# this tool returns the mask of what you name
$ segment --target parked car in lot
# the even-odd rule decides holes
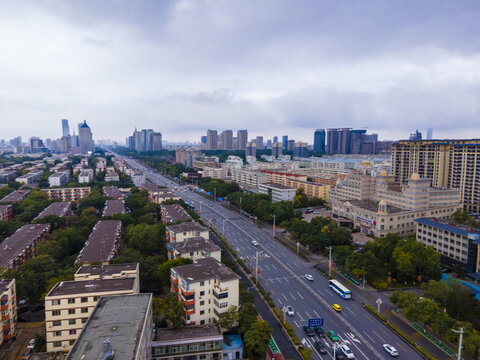
[[[332,307],[335,311],[340,312],[341,312],[342,309],[340,305],[337,304],[333,304]]]
[[[383,344],[383,347],[385,351],[393,357],[398,357],[398,351],[392,346],[388,344]]]
[[[321,341],[316,341],[315,343],[315,347],[320,354],[327,354],[327,349],[325,344]]]
[[[308,336],[315,336],[315,332],[313,328],[308,326],[303,326],[303,329]]]
[[[292,306],[288,306],[286,311],[288,316],[294,316],[295,314]]]
[[[321,337],[325,337],[326,336],[325,332],[323,328],[319,326],[315,326],[314,329],[317,334]]]
[[[252,245],[257,246],[260,244],[258,242],[254,240],[253,242],[252,240]]]
[[[349,347],[345,344],[341,344],[339,348],[343,353],[346,357],[348,359],[353,359],[355,358],[353,353]]]
[[[29,343],[27,347],[28,348],[29,348],[33,349],[35,345],[35,339],[31,339],[29,342]]]
[[[26,360],[30,359],[30,358],[32,354],[32,350],[33,352],[32,348],[27,348],[23,354],[22,360]]]
[[[306,274],[304,275],[307,280],[312,281],[314,280],[313,276],[310,274]]]
[[[327,330],[327,334],[330,339],[335,342],[338,341],[338,337],[334,331],[332,330]]]

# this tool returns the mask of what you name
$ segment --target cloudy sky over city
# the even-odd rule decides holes
[[[252,136],[263,135],[267,138],[289,134],[291,138],[312,142],[315,128],[341,127],[368,128],[368,132],[378,132],[380,140],[405,138],[417,128],[425,133],[426,128],[432,127],[436,138],[480,137],[480,1],[336,1],[246,0],[202,1],[0,1],[0,138],[9,139],[17,135],[57,138],[61,136],[61,118],[69,119],[71,127],[86,119],[96,139],[108,138],[122,140],[136,128],[150,128],[163,133],[164,139],[171,141],[189,140],[197,142],[207,129],[246,128]]]

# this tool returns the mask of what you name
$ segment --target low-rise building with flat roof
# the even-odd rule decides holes
[[[199,237],[209,240],[209,230],[206,228],[195,222],[191,221],[175,225],[170,225],[166,226],[166,243],[170,242],[172,243],[179,242],[183,242],[186,238]]]
[[[8,221],[12,219],[13,217],[13,206],[9,204],[5,205],[0,205],[0,221]]]
[[[2,331],[0,331],[0,345],[9,340],[13,338],[14,339],[17,333],[17,305],[15,279],[0,279],[0,300],[2,323]]]
[[[45,188],[40,190],[48,194],[49,199],[60,199],[63,201],[77,201],[88,196],[90,193],[91,187],[73,187],[71,188]]]
[[[35,247],[41,242],[48,240],[50,236],[49,229],[50,231],[50,224],[28,224],[23,226],[0,244],[0,269],[9,270],[15,270],[28,259],[34,257],[35,253]]]
[[[291,188],[278,184],[269,183],[267,184],[259,184],[259,192],[271,196],[272,202],[289,201],[293,202],[297,189]]]
[[[113,170],[112,170],[105,172],[105,176],[104,181],[118,181],[120,180],[119,176],[117,172]]]
[[[198,360],[218,360],[222,359],[223,343],[223,336],[219,324],[212,324],[210,325],[185,327],[180,329],[157,329],[156,338],[152,343],[152,360],[173,360],[176,358]]]
[[[244,347],[243,342],[240,335],[234,334],[229,335],[225,334],[223,342],[223,360],[234,360],[243,359],[243,353]]]
[[[106,197],[110,197],[114,199],[124,199],[124,196],[117,186],[104,186],[102,190],[104,196]]]
[[[62,172],[56,172],[49,176],[48,180],[49,184],[50,187],[54,187],[57,186],[57,187],[62,186],[68,182],[69,178],[69,172],[65,171],[60,171]]]
[[[107,359],[109,355],[116,360],[150,360],[152,356],[151,344],[152,336],[152,294],[134,294],[103,297],[100,299],[65,360]]]
[[[191,216],[190,216],[182,206],[178,204],[169,204],[165,205],[161,205],[160,207],[161,219],[162,223],[172,223],[183,222],[192,220]]]
[[[35,219],[40,219],[44,217],[49,215],[53,215],[59,217],[64,217],[73,215],[72,214],[71,202],[53,202],[42,211]]]
[[[75,281],[89,280],[102,279],[110,279],[119,278],[132,277],[137,279],[137,284],[139,281],[139,263],[129,263],[127,264],[119,264],[99,265],[81,266],[76,272],[74,276]],[[139,290],[138,285],[135,289]]]
[[[174,267],[171,270],[171,291],[178,295],[178,299],[184,303],[184,323],[187,325],[196,325],[211,324],[217,322],[221,314],[227,311],[232,306],[238,307],[239,303],[239,281],[240,277],[225,265],[213,258],[209,257],[196,260],[193,264]]]
[[[116,214],[124,214],[125,212],[124,200],[106,200],[102,215],[103,217],[108,216],[112,216]]]
[[[46,340],[47,352],[52,352],[61,351],[66,352],[70,350],[100,298],[106,296],[137,294],[135,278],[127,277],[129,278],[105,279],[100,279],[80,281],[66,281],[57,283],[49,292],[45,297],[45,310]]]
[[[78,182],[81,183],[88,183],[92,181],[93,181],[93,175],[94,177],[93,169],[81,169],[78,175]]]
[[[16,190],[8,194],[0,200],[0,203],[13,203],[18,202],[24,200],[26,196],[30,193],[30,190]]]
[[[81,263],[85,265],[93,263],[99,262],[105,265],[110,263],[110,262],[117,254],[119,249],[121,238],[121,220],[101,220],[95,225],[84,246],[77,257],[76,262]]]
[[[20,176],[15,179],[16,182],[27,185],[31,185],[34,184],[41,179],[44,173],[43,170],[34,170],[24,175]]]
[[[168,256],[169,259],[185,258],[189,258],[195,261],[202,258],[211,257],[215,259],[220,262],[221,260],[221,248],[213,244],[212,242],[201,237],[195,237],[193,238],[186,238],[183,242],[169,243],[167,244]]]

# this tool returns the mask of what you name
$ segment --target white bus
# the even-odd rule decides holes
[[[330,280],[329,283],[329,287],[344,299],[350,299],[351,297],[351,291],[336,280]]]

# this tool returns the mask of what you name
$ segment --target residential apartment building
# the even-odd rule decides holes
[[[49,292],[45,297],[45,310],[46,340],[47,352],[52,352],[61,351],[66,352],[71,349],[93,310],[102,296],[126,295],[138,293],[135,288],[136,285],[135,278],[116,278],[114,279],[101,279],[77,281],[66,281],[57,283]]]
[[[221,248],[213,244],[212,242],[201,237],[195,237],[191,238],[186,238],[183,242],[171,243],[167,243],[168,259],[189,258],[195,261],[202,258],[211,257],[215,259],[220,262],[221,260]]]
[[[460,265],[467,273],[476,273],[476,279],[480,278],[480,230],[478,229],[450,222],[440,221],[436,218],[420,218],[415,220],[416,224],[416,233],[417,241],[421,242],[426,246],[432,246],[436,251],[442,255],[442,261],[450,265]]]
[[[259,192],[265,194],[269,195],[273,202],[288,201],[293,201],[297,190],[293,188],[291,188],[278,184],[268,183],[270,184],[259,184]]]
[[[161,220],[164,224],[168,223],[172,223],[183,222],[193,220],[190,216],[182,206],[178,204],[169,204],[165,205],[161,205],[160,208]]]
[[[93,181],[93,170],[91,169],[84,169],[80,171],[78,177],[78,182],[81,183],[88,183],[92,181]]]
[[[308,199],[315,198],[319,198],[325,200],[325,202],[329,202],[329,195],[330,185],[323,185],[311,182],[297,180],[296,178],[287,178],[285,186],[296,189],[303,189]]]
[[[30,192],[30,190],[16,190],[8,194],[0,200],[0,203],[13,203],[21,201],[25,199],[26,197]]]
[[[427,178],[431,179],[432,186],[453,189],[459,189],[464,209],[470,212],[480,212],[480,140],[475,138],[470,140],[417,140],[413,141],[407,140],[397,141],[392,144],[392,169],[396,180],[402,184],[406,183],[413,173],[418,173],[421,178]]]
[[[221,329],[218,324],[211,324],[209,325],[184,327],[179,329],[158,328],[156,333],[156,337],[152,342],[152,360],[173,360],[176,358],[196,360],[218,360],[222,359],[223,347],[223,337]]]
[[[202,171],[202,177],[205,178],[207,177],[212,178],[219,179],[223,179],[223,180],[227,178],[227,170],[220,168],[204,167]]]
[[[108,216],[112,216],[118,214],[123,214],[126,212],[124,204],[124,200],[106,200],[102,215],[103,217]]]
[[[2,331],[0,331],[0,346],[7,341],[11,339],[16,337],[17,333],[17,305],[15,279],[0,279],[0,303],[1,313],[2,327]]]
[[[90,193],[91,187],[73,187],[71,188],[47,188],[40,190],[48,194],[49,199],[60,199],[63,201],[77,201],[88,196]]]
[[[102,297],[98,302],[69,353],[66,359],[71,360],[102,359],[108,359],[109,355],[122,358],[133,360],[150,360],[152,356],[151,344],[153,327],[152,314],[152,293],[146,294],[123,295]]]
[[[103,196],[108,197],[115,199],[124,199],[124,195],[119,189],[117,186],[104,186],[102,190]]]
[[[19,183],[28,185],[32,185],[36,183],[42,178],[44,174],[43,170],[34,170],[24,175],[20,176],[15,179],[15,181]]]
[[[181,198],[177,195],[175,195],[172,191],[168,190],[166,191],[160,191],[150,197],[149,196],[149,200],[157,204],[161,204],[166,201],[169,200],[180,200]]]
[[[76,262],[86,265],[99,262],[104,265],[109,264],[112,259],[118,254],[121,240],[121,220],[102,220],[97,222],[87,240],[84,246],[77,257]]]
[[[13,217],[13,206],[9,204],[7,205],[0,205],[0,221],[10,221]]]
[[[195,237],[201,237],[205,239],[205,240],[209,240],[209,230],[197,223],[192,221],[193,222],[185,222],[180,224],[174,225],[170,225],[166,226],[166,243],[172,243],[183,242],[185,239]]]
[[[187,325],[195,325],[212,324],[218,321],[220,314],[226,312],[230,307],[239,305],[239,281],[240,277],[225,265],[210,257],[199,259],[193,264],[174,267],[171,270],[171,291],[178,295],[178,299],[184,303],[184,323]]]
[[[15,270],[27,260],[35,256],[35,247],[40,243],[46,241],[50,238],[50,224],[28,224],[23,226],[1,243],[2,250],[0,253],[0,269],[7,270]]]
[[[44,209],[35,219],[40,219],[44,217],[49,215],[53,215],[59,217],[64,217],[71,216],[72,214],[72,210],[71,203],[69,202],[53,202]]]
[[[105,174],[104,181],[108,181],[109,182],[114,181],[118,181],[120,180],[119,176],[117,172],[113,170],[109,171],[108,170]]]
[[[233,181],[244,187],[258,188],[259,184],[265,183],[269,182],[267,174],[261,172],[248,170],[238,169],[232,169],[231,172],[232,181]]]
[[[48,178],[49,186],[52,187],[58,186],[57,187],[65,185],[68,182],[69,178],[69,174],[66,170],[61,172],[55,172]]]
[[[82,266],[78,269],[74,275],[74,281],[79,281],[105,279],[128,278],[135,278],[135,283],[134,290],[138,292],[139,290],[140,277],[139,272],[139,263],[128,263],[126,264],[94,265]]]

